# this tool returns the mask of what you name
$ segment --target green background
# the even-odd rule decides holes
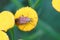
[[[18,29],[16,25],[14,26],[15,27],[9,30],[8,31],[7,33],[10,39],[11,40],[60,40],[60,13],[55,10],[52,6],[51,2],[53,1],[51,0],[0,0],[0,12],[5,11],[3,10],[7,10],[13,12],[14,15],[16,11],[20,8],[24,7],[25,6],[29,6],[36,10],[37,14],[38,12],[38,16],[39,18],[38,23],[35,29],[29,32],[24,32]]]

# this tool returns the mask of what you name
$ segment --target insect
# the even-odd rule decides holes
[[[17,19],[16,20],[17,24],[25,24],[31,21],[31,18],[25,17],[23,15]]]

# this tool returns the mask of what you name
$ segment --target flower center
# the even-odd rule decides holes
[[[18,24],[25,24],[31,21],[31,19],[27,17],[22,16],[20,17],[14,21]]]

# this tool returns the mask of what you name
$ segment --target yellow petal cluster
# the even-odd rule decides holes
[[[10,12],[10,11],[4,11],[0,13],[0,40],[9,40],[9,38],[8,35],[5,32],[7,32],[7,30],[8,30],[13,27],[15,23],[15,19],[17,19],[23,15],[24,17],[27,17],[31,19],[31,21],[25,24],[22,24],[23,25],[19,24],[19,25],[17,25],[19,29],[23,31],[30,31],[33,30],[36,26],[38,21],[38,15],[37,15],[37,12],[33,9],[31,7],[24,7],[18,10],[17,11],[15,15],[15,16],[13,15],[13,13]],[[15,18],[14,17],[15,17]],[[5,31],[5,32],[4,31]]]
[[[11,12],[7,11],[4,11],[0,13],[0,30],[2,30],[6,32],[7,30],[13,27],[15,22],[14,17],[14,16]]]
[[[0,32],[0,40],[9,40],[9,38],[7,34],[5,32],[1,31]]]
[[[20,25],[22,24],[17,25],[20,30],[25,31],[29,31],[33,30],[36,26],[38,21],[38,16],[36,11],[30,7],[24,7],[18,10],[17,11],[15,15],[16,16],[12,15],[14,14],[9,11],[4,11],[0,13],[0,28],[1,32],[2,30],[6,32],[6,31],[14,26],[15,22],[15,20],[16,18],[17,19],[23,15],[25,17],[27,17],[31,19],[31,21],[25,24]],[[13,18],[15,17],[15,19]]]
[[[25,31],[30,31],[36,27],[38,20],[38,16],[36,11],[30,7],[24,7],[18,10],[17,11],[15,15],[15,19],[17,19],[23,15],[25,17],[31,18],[32,22],[31,20],[30,22],[26,24],[21,24],[23,25],[19,24],[21,25],[17,25],[20,30]]]
[[[60,0],[52,0],[52,5],[59,13],[60,11]]]

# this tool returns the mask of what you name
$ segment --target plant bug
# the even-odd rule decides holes
[[[25,17],[23,15],[14,21],[18,22],[16,23],[19,24],[25,24],[31,21],[31,18]]]

